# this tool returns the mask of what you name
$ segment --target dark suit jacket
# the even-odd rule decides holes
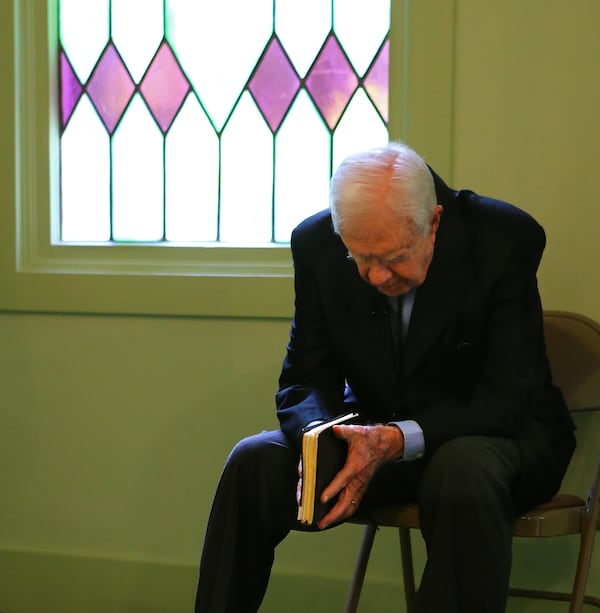
[[[426,461],[442,443],[460,435],[490,435],[516,439],[522,451],[523,472],[515,491],[516,508],[519,512],[551,497],[558,489],[574,448],[573,425],[559,390],[552,385],[544,344],[542,310],[535,276],[545,244],[545,232],[531,216],[511,205],[466,191],[455,192],[434,175],[438,201],[444,208],[436,240],[434,256],[425,283],[418,288],[404,350],[403,373],[397,372],[386,299],[361,279],[340,238],[333,231],[329,211],[320,212],[299,225],[293,233],[291,243],[295,269],[295,313],[276,400],[281,427],[293,444],[298,444],[302,428],[311,421],[330,417],[355,408],[367,424],[414,418],[424,431]]]

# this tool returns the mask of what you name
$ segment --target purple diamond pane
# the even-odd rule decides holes
[[[61,100],[62,128],[65,127],[80,97],[82,91],[82,87],[75,74],[64,52],[61,52],[60,57],[61,81],[60,89],[61,93]]]
[[[141,85],[140,90],[156,120],[165,133],[179,109],[185,97],[189,90],[190,86],[167,42],[163,42],[149,68]]]
[[[325,119],[330,129],[334,129],[340,117],[358,85],[358,79],[354,71],[343,53],[337,40],[333,35],[328,40],[311,70],[306,81],[306,86],[312,97]]]
[[[364,85],[366,90],[376,106],[384,120],[387,124],[388,118],[388,102],[389,80],[389,40],[387,40],[382,47],[376,59],[364,80]]]
[[[284,52],[278,39],[274,38],[270,44],[249,84],[249,89],[266,119],[272,131],[276,131],[296,94],[298,90],[300,81]]]
[[[112,133],[131,97],[134,90],[134,85],[123,63],[112,44],[110,44],[107,48],[96,68],[87,86],[88,94],[110,133]]]

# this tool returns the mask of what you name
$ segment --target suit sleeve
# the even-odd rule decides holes
[[[295,312],[279,382],[279,389],[276,395],[277,415],[282,429],[292,444],[298,445],[303,428],[310,422],[329,419],[342,413],[344,409],[345,378],[329,337],[321,296],[310,255],[318,247],[298,238],[298,231],[294,231],[290,240],[294,264],[295,280]]]

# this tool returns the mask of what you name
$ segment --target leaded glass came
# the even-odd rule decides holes
[[[125,242],[258,245],[288,242],[291,229],[304,217],[327,206],[329,177],[346,154],[387,142],[390,0],[302,0],[221,0],[214,2],[183,0],[59,0],[61,172],[61,239],[65,242]]]

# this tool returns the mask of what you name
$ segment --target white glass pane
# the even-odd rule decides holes
[[[359,75],[363,76],[388,32],[390,23],[390,0],[370,0],[366,2],[362,0],[335,0],[334,29],[341,43]]]
[[[225,242],[244,244],[270,242],[272,231],[272,185],[273,163],[273,140],[270,130],[247,91],[242,97],[222,137],[221,186],[221,240]]]
[[[140,96],[136,94],[113,139],[113,236],[115,240],[138,241],[147,241],[160,240],[163,235],[163,141],[161,133]]]
[[[331,28],[331,3],[320,0],[302,0],[301,2],[292,0],[275,0],[275,14],[276,18],[275,27],[280,40],[301,78],[305,77],[307,72],[324,42]]]
[[[207,118],[194,96],[188,96],[187,100],[169,132],[166,143],[166,239],[172,241],[213,241],[217,240],[218,186],[219,169],[218,158],[218,139]]]
[[[212,2],[191,2],[184,0],[168,0],[167,35],[186,73],[218,129],[221,129],[267,43],[272,32],[272,21],[273,11],[272,0],[239,0]]]
[[[59,19],[61,42],[80,81],[85,82],[88,78],[95,64],[108,40],[109,30],[109,0],[60,0],[60,15]]]
[[[329,173],[347,154],[388,141],[388,131],[362,89],[355,96],[335,132],[332,152],[330,135],[305,91],[300,92],[275,139],[244,87],[274,30],[301,77],[305,77],[332,25],[346,52],[361,76],[367,70],[389,29],[390,0],[346,0],[294,2],[290,0],[238,0],[211,2],[179,0],[62,0],[61,26],[64,46],[80,79],[86,80],[108,41],[110,9],[113,41],[136,82],[140,81],[160,43],[164,18],[167,39],[196,90],[187,100],[165,140],[138,93],[108,148],[108,137],[86,97],[76,112],[79,119],[70,125],[61,142],[62,169],[79,168],[64,178],[62,236],[67,240],[107,240],[107,204],[112,194],[112,235],[116,240],[198,242],[222,241],[239,245],[287,241],[292,228],[306,216],[327,206]],[[85,165],[77,151],[85,151],[88,161],[100,150],[107,156]],[[80,178],[90,194],[82,208]],[[103,173],[107,184],[100,186],[94,183]],[[89,142],[101,142],[92,153]],[[238,108],[226,124],[234,104]],[[112,151],[113,172],[108,171]]]
[[[348,155],[374,147],[381,146],[388,142],[389,136],[387,128],[363,90],[359,88],[340,122],[334,134],[333,154],[333,169],[335,170]]]
[[[74,111],[70,122],[61,139],[61,240],[66,241],[106,241],[110,239],[110,199],[109,140],[106,132],[88,97],[84,96]]]
[[[275,242],[288,242],[292,229],[301,221],[313,213],[328,207],[328,197],[330,174],[330,139],[328,131],[307,94],[303,91],[297,98],[276,139],[275,221]]]
[[[163,0],[111,0],[111,12],[112,22],[111,27],[113,40],[135,82],[138,84],[163,38]]]

